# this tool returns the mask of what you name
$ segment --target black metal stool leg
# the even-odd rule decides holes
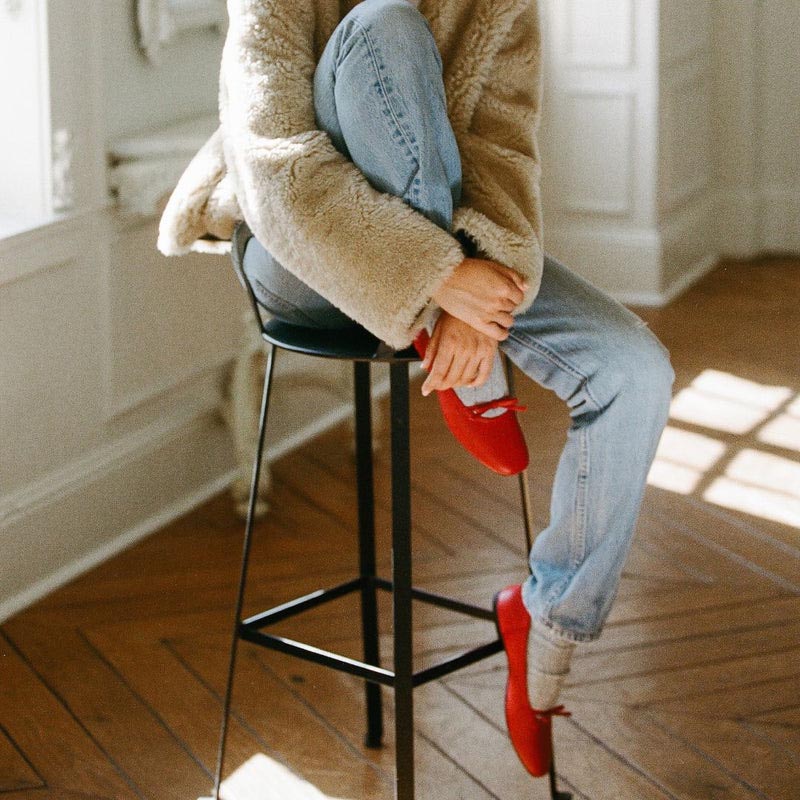
[[[534,536],[533,531],[534,527],[532,513],[532,506],[529,488],[529,475],[527,469],[518,474],[518,479],[520,491],[526,544],[526,559],[530,571],[530,553],[533,543]],[[555,768],[555,759],[553,755],[550,766],[549,775],[549,789],[552,800],[571,800],[572,794],[559,791],[557,787],[557,778]],[[513,372],[513,366],[509,358],[505,354],[505,363],[507,379],[510,394],[515,395],[515,384]]]
[[[376,562],[374,516],[374,498],[370,377],[370,363],[357,360],[354,364],[356,463],[358,499],[359,558],[360,575],[362,579],[361,600],[363,651],[365,663],[380,666],[376,588],[374,580],[376,576]],[[364,744],[371,749],[382,746],[383,730],[381,686],[368,680],[365,684],[365,694],[367,714],[367,732]]]
[[[529,474],[528,469],[526,469],[518,474],[518,480],[520,491],[523,513],[523,521],[525,533],[526,549],[526,558],[528,560],[534,537],[533,530],[532,507],[529,488]],[[515,382],[513,370],[513,366],[507,355],[504,356],[509,394],[515,395]]]
[[[413,662],[412,613],[410,463],[409,436],[409,380],[407,363],[392,363],[390,369],[391,394],[392,528],[392,553],[394,640],[396,773],[395,800],[414,800]]]
[[[239,632],[252,537],[254,514],[262,462],[270,394],[275,356],[275,345],[270,345],[268,351],[259,423],[258,442],[253,468],[249,503],[245,531],[240,577],[237,596],[226,686],[224,696],[213,800],[219,800],[219,795],[227,741],[228,727],[239,636]]]

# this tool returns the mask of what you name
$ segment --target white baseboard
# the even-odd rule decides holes
[[[162,528],[225,489],[232,482],[236,470],[231,469],[181,498],[109,541],[102,544],[41,578],[10,597],[0,600],[0,623],[31,605],[52,592],[128,548],[152,533]]]
[[[761,250],[767,252],[800,254],[800,190],[780,187],[764,187],[761,192]]]
[[[743,259],[753,258],[765,253],[800,253],[800,192],[792,188],[777,186],[764,186],[757,188],[738,188],[722,187],[717,194],[719,250],[724,257]]]
[[[623,292],[615,293],[615,298],[626,305],[648,307],[661,307],[668,304],[718,265],[720,257],[715,254],[710,254],[688,268],[663,291],[647,293],[631,293]]]

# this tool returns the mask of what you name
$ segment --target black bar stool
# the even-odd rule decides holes
[[[240,639],[365,679],[366,720],[366,747],[376,748],[382,745],[383,729],[381,684],[394,689],[396,759],[395,800],[414,800],[413,689],[502,651],[502,643],[498,638],[416,673],[413,669],[412,600],[425,602],[484,620],[494,621],[493,611],[413,587],[412,574],[409,425],[409,363],[420,360],[414,348],[396,352],[360,326],[334,331],[302,327],[275,320],[264,322],[256,297],[241,265],[238,237],[234,235],[232,258],[238,277],[247,292],[261,336],[269,344],[250,494],[223,709],[213,800],[219,800],[238,644]],[[354,365],[359,551],[359,576],[338,586],[318,590],[242,620],[242,613],[274,364],[277,348],[317,357],[350,360]],[[390,364],[392,535],[392,580],[377,576],[375,548],[370,371],[372,361]],[[355,591],[360,593],[363,661],[357,661],[298,641],[264,632],[270,625]],[[378,589],[393,594],[394,670],[380,667],[377,598]],[[530,509],[526,475],[520,476],[528,546],[531,540]],[[571,795],[557,792],[553,767],[549,779],[554,800],[569,800]]]

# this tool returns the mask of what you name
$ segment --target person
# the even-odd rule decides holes
[[[551,717],[567,713],[558,701],[577,643],[596,640],[611,609],[635,527],[650,466],[668,414],[674,375],[666,349],[640,318],[543,251],[537,134],[541,99],[541,49],[538,11],[535,0],[365,0],[340,4],[338,0],[229,0],[230,25],[222,58],[219,128],[184,172],[162,216],[158,246],[168,256],[203,248],[202,235],[230,239],[260,301],[271,313],[291,321],[334,329],[358,323],[395,348],[423,341],[427,374],[422,392],[456,392],[465,407],[481,398],[497,420],[515,412],[492,402],[506,393],[498,351],[503,351],[524,374],[565,402],[572,420],[554,478],[549,523],[536,538],[529,556],[530,577],[497,593],[493,603],[509,666],[504,708],[511,741],[529,773],[543,776],[551,766]]]

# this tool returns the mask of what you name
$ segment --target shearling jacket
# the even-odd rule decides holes
[[[451,233],[442,229],[398,198],[375,190],[357,168],[334,147],[328,135],[316,128],[313,100],[313,72],[323,49],[341,18],[357,3],[352,0],[228,0],[229,26],[222,57],[219,92],[220,127],[195,156],[172,193],[161,220],[157,247],[167,256],[208,249],[207,236],[228,240],[237,221],[244,219],[256,237],[284,267],[392,347],[406,347],[437,310],[430,297],[464,258],[463,240],[472,244],[476,253],[513,268],[529,280],[530,287],[516,313],[529,308],[540,286],[543,256],[537,137],[542,89],[539,19],[536,0],[421,0],[419,8],[429,22],[442,57],[448,111],[462,159],[463,191]]]

